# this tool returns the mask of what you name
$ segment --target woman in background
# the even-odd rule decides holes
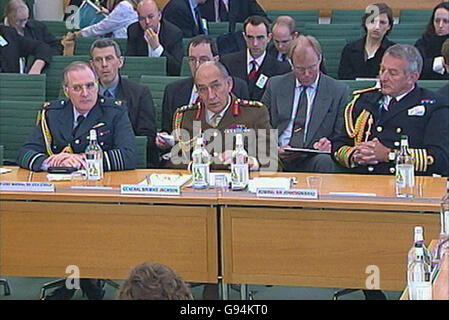
[[[423,70],[421,74],[421,79],[427,79],[442,80],[449,79],[449,75],[445,70],[443,63],[443,58],[440,51],[445,40],[449,38],[449,2],[442,2],[434,8],[431,18],[428,24],[427,29],[423,36],[415,43],[415,47],[417,47],[421,54],[424,60]]]
[[[386,37],[393,27],[393,11],[386,3],[377,3],[368,7],[366,12],[362,19],[362,26],[365,31],[365,36],[361,39],[357,40],[346,45],[342,52],[338,73],[339,79],[344,79],[353,80],[357,78],[377,78],[379,71],[379,66],[383,55],[387,48],[395,44]]]

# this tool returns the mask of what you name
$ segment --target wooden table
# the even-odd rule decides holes
[[[225,283],[341,288],[366,288],[366,280],[372,273],[370,266],[376,266],[380,273],[379,289],[401,291],[405,285],[405,278],[407,254],[413,240],[413,229],[417,224],[424,227],[426,240],[438,237],[439,229],[439,201],[445,192],[446,178],[417,177],[417,181],[422,197],[415,199],[399,199],[394,197],[394,178],[389,176],[317,175],[323,178],[322,195],[319,200],[299,200],[257,199],[252,195],[231,192],[223,194],[219,201],[221,208],[221,225],[224,279]],[[377,197],[353,197],[329,196],[329,192],[344,192],[375,193]],[[311,174],[294,174],[298,182],[297,188],[306,188],[306,177]]]
[[[81,277],[116,279],[125,279],[131,268],[146,261],[152,261],[166,264],[179,272],[187,281],[217,283],[218,275],[218,249],[216,195],[214,191],[204,192],[186,192],[180,197],[150,197],[122,196],[119,192],[119,184],[136,184],[144,179],[151,171],[147,170],[106,173],[103,184],[114,189],[107,191],[82,191],[69,189],[73,185],[88,185],[84,180],[74,183],[56,182],[56,193],[18,193],[2,192],[0,198],[0,275],[5,276],[34,277],[66,277],[66,266],[75,265],[79,267]],[[1,175],[1,181],[24,181],[39,182],[46,181],[46,173],[32,174],[28,171],[14,168],[12,173]]]
[[[438,238],[439,226],[439,201],[445,192],[446,180],[441,178],[417,177],[421,197],[414,199],[398,199],[394,197],[394,179],[390,176],[322,175],[323,184],[319,200],[259,199],[247,192],[194,191],[187,189],[178,197],[154,197],[124,196],[119,193],[119,184],[138,184],[153,170],[136,170],[125,172],[107,173],[102,184],[113,188],[106,191],[83,191],[70,189],[73,183],[56,183],[56,192],[51,194],[23,193],[0,193],[0,274],[4,276],[57,277],[67,276],[65,270],[68,265],[79,265],[82,277],[125,279],[130,268],[145,261],[155,261],[167,264],[179,272],[187,281],[217,283],[220,278],[224,284],[263,284],[339,288],[366,288],[367,267],[378,266],[380,273],[380,289],[402,291],[405,286],[405,269],[407,252],[412,242],[414,225],[423,225],[426,239]],[[15,169],[12,173],[0,176],[1,181],[46,181],[45,173],[31,175],[28,171]],[[328,192],[352,192],[375,193],[376,197],[331,196]],[[305,179],[309,174],[293,174],[279,173],[275,176],[294,176],[298,182],[295,188],[306,188]],[[74,185],[86,185],[85,181],[77,181]]]

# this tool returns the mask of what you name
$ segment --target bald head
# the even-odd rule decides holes
[[[208,61],[199,66],[195,74],[194,80],[201,100],[208,110],[214,113],[219,113],[225,108],[230,100],[230,95],[233,85],[233,81],[225,67],[220,62],[214,61]]]
[[[297,39],[293,40],[289,51],[289,55],[291,59],[295,76],[302,85],[309,86],[315,82],[319,74],[319,70],[322,57],[321,47],[316,39],[310,36],[299,36]]]
[[[161,14],[157,5],[155,1],[151,0],[142,0],[137,6],[137,10],[139,23],[144,31],[151,28],[154,32],[158,32],[159,25],[161,18]]]

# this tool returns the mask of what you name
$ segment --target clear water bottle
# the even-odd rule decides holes
[[[103,152],[97,140],[97,134],[95,129],[90,130],[89,145],[87,146],[85,151],[87,167],[87,179],[95,181],[102,179],[104,175],[103,162]]]
[[[410,267],[411,263],[415,260],[417,256],[416,252],[418,248],[423,248],[424,258],[427,264],[431,264],[431,256],[429,251],[424,242],[424,231],[422,226],[416,226],[414,229],[414,242],[411,248],[408,253],[408,262],[407,267]]]
[[[442,198],[440,210],[440,223],[441,229],[439,238],[438,243],[435,247],[435,250],[432,255],[433,257],[433,267],[438,266],[441,258],[444,254],[449,254],[449,181],[447,182],[448,186],[446,195]]]
[[[414,159],[409,151],[408,136],[401,136],[401,148],[399,153],[396,158],[396,195],[399,197],[413,197],[414,193],[414,184],[415,180],[414,173]]]
[[[236,147],[232,153],[231,174],[231,188],[234,190],[242,190],[246,188],[248,184],[249,178],[249,166],[248,161],[249,161],[247,152],[244,148],[243,140],[243,136],[240,134],[236,134]]]
[[[210,179],[210,168],[211,158],[209,153],[204,146],[203,138],[198,136],[192,155],[192,166],[193,188],[198,189],[203,189],[209,187]]]
[[[432,300],[431,269],[430,265],[425,260],[423,247],[417,247],[415,253],[416,251],[416,258],[411,264],[408,268],[407,277],[408,282],[409,296],[410,300]]]

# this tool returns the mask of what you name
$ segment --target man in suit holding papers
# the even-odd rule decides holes
[[[293,40],[288,53],[293,65],[293,72],[273,77],[268,81],[267,88],[261,100],[269,109],[271,116],[271,125],[278,130],[279,156],[283,162],[285,171],[326,172],[333,172],[335,167],[329,154],[294,152],[284,151],[288,147],[311,149],[328,153],[331,148],[330,138],[340,134],[343,127],[343,111],[349,96],[349,90],[348,86],[319,72],[322,58],[321,48],[317,40],[310,36],[301,36]]]

